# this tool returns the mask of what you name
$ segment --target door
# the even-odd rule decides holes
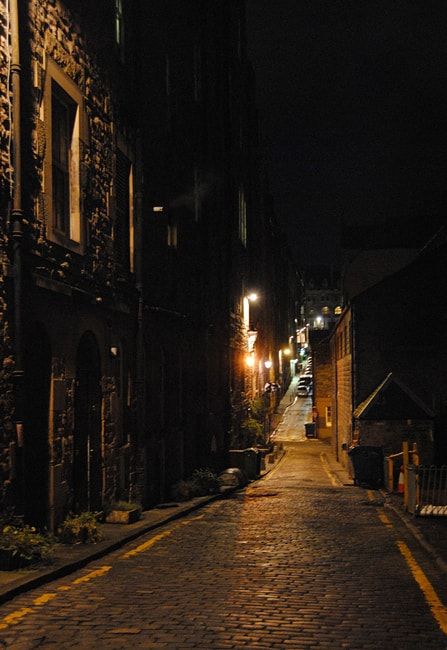
[[[100,357],[97,342],[92,332],[86,332],[82,337],[78,348],[76,366],[74,413],[75,417],[73,483],[75,512],[100,510],[102,503],[102,465],[101,442],[101,380]]]
[[[34,324],[27,337],[24,349],[24,371],[25,375],[24,390],[25,395],[24,416],[23,482],[24,512],[26,521],[40,528],[44,528],[48,525],[49,445],[48,437],[49,425],[49,405],[51,370],[51,348],[48,336],[42,325]]]

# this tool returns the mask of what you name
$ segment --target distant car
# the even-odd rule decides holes
[[[311,385],[308,385],[302,384],[298,386],[297,391],[296,393],[298,397],[308,397],[312,394],[312,389]]]

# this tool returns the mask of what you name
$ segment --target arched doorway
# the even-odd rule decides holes
[[[90,332],[86,332],[81,338],[78,348],[76,360],[76,368],[74,414],[75,418],[74,427],[73,491],[75,512],[99,510],[102,504],[102,465],[101,442],[101,374],[99,349],[94,335]]]
[[[41,324],[37,323],[30,330],[25,342],[24,351],[24,371],[25,375],[24,390],[25,395],[23,468],[24,506],[24,513],[26,521],[40,528],[48,526],[49,444],[48,439],[49,417],[49,404],[51,373],[51,347],[47,333]]]

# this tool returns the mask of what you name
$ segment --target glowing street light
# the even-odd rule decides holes
[[[246,364],[249,368],[253,368],[254,366],[255,360],[253,355],[247,355],[245,359],[246,363]]]

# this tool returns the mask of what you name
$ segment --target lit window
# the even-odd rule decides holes
[[[118,47],[119,47],[121,58],[123,58],[124,54],[124,38],[125,34],[124,25],[123,4],[122,0],[115,0],[115,40]]]
[[[340,306],[336,306],[334,310],[334,314],[336,315],[340,315],[342,312],[342,307]]]
[[[325,409],[325,419],[326,427],[331,427],[332,425],[332,410],[331,406],[326,406]]]
[[[325,315],[328,315],[330,312],[330,308],[328,306],[324,306],[322,309],[322,313]]]
[[[178,232],[177,225],[175,224],[168,224],[167,227],[167,243],[168,247],[173,248],[177,248],[178,242]]]
[[[115,176],[116,188],[115,192],[116,200],[116,205],[113,232],[114,248],[116,261],[124,268],[133,271],[134,269],[134,235],[133,212],[133,169],[130,161],[119,148],[116,152],[116,163]]]
[[[244,247],[246,246],[247,242],[247,209],[244,191],[241,187],[239,190],[239,204],[238,208],[239,222],[239,236],[240,240]]]

